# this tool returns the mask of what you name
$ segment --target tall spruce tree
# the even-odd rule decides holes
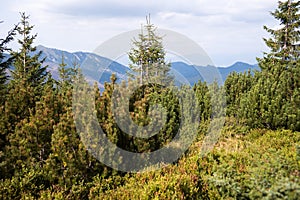
[[[267,45],[270,49],[270,53],[265,53],[264,57],[258,60],[262,71],[257,82],[241,101],[242,110],[241,115],[246,118],[251,126],[262,126],[274,129],[279,128],[287,128],[295,130],[300,130],[300,98],[299,94],[300,88],[300,64],[299,60],[300,46],[300,33],[299,29],[300,25],[300,16],[299,12],[300,2],[298,1],[294,2],[291,0],[283,2],[279,1],[277,10],[271,13],[280,23],[280,28],[276,29],[265,28],[271,35],[271,39],[264,39]]]
[[[15,59],[13,63],[13,68],[11,71],[12,78],[9,85],[9,92],[8,97],[11,100],[6,104],[7,109],[13,109],[8,112],[12,115],[11,117],[16,119],[10,119],[9,122],[15,122],[28,117],[30,112],[34,111],[35,104],[40,98],[42,94],[44,85],[46,82],[48,74],[46,70],[47,66],[42,65],[45,59],[46,58],[40,59],[42,52],[36,52],[36,47],[32,45],[34,41],[38,34],[31,35],[31,33],[33,26],[29,24],[29,17],[25,13],[21,13],[21,21],[17,28],[17,36],[21,36],[18,42],[20,45],[20,50],[12,53],[12,55]],[[15,127],[12,123],[10,127]]]
[[[31,35],[32,27],[28,22],[29,17],[24,14],[26,13],[21,13],[21,20],[16,29],[16,35],[21,38],[17,41],[20,45],[19,51],[13,52],[14,61],[12,62],[11,77],[8,87],[9,91],[8,93],[4,111],[5,115],[2,122],[3,126],[2,132],[5,134],[8,141],[5,150],[5,156],[4,169],[8,172],[7,175],[14,173],[14,164],[19,167],[21,167],[23,161],[30,160],[29,157],[35,158],[40,150],[45,150],[44,146],[40,148],[35,146],[34,142],[43,142],[44,138],[48,137],[48,133],[42,131],[40,126],[41,124],[38,118],[34,119],[34,117],[43,113],[35,111],[41,108],[35,104],[41,100],[44,92],[48,75],[46,68],[42,66],[44,59],[40,59],[42,52],[36,53],[36,49],[33,45],[33,42],[37,35]],[[41,152],[41,160],[45,159],[45,154]],[[51,90],[51,84],[46,87]]]
[[[278,1],[278,8],[273,12],[270,13],[274,18],[278,20],[280,24],[280,28],[276,29],[271,29],[264,25],[264,29],[272,36],[268,39],[264,38],[266,44],[270,49],[270,53],[265,53],[264,58],[258,59],[260,66],[262,70],[266,70],[272,72],[274,67],[269,64],[274,64],[278,62],[282,65],[282,69],[289,67],[284,64],[288,64],[299,59],[300,45],[299,41],[300,39],[300,29],[299,31],[300,23],[300,18],[299,9],[300,3],[299,1],[293,2],[293,0],[284,1],[284,2]]]
[[[170,141],[178,131],[180,123],[180,112],[178,99],[171,89],[160,85],[172,84],[172,78],[168,73],[170,69],[170,64],[166,63],[165,58],[166,54],[162,44],[162,37],[158,36],[155,26],[150,23],[150,19],[147,18],[147,24],[143,26],[138,38],[133,41],[133,47],[128,54],[131,62],[129,75],[131,79],[119,85],[115,83],[115,77],[111,76],[111,83],[105,83],[105,89],[100,97],[96,97],[96,107],[98,111],[98,116],[101,127],[109,139],[123,149],[134,152],[146,152],[153,151],[160,148]],[[157,124],[163,123],[163,120],[158,117],[153,117],[155,112],[151,107],[151,106],[159,104],[168,111],[166,115],[165,123],[156,135],[148,138],[144,138],[130,135],[127,131],[147,135],[150,131],[155,130]],[[122,107],[124,101],[129,101],[128,107]],[[128,98],[120,94],[129,94],[131,90],[132,92]],[[131,118],[131,123],[127,122],[127,117]],[[138,127],[146,128],[138,131]],[[124,129],[119,127],[120,122]],[[114,107],[114,114],[111,107]],[[116,120],[116,113],[119,120]],[[113,95],[114,91],[119,91]],[[136,88],[137,84],[140,87]]]
[[[126,133],[119,134],[124,137],[119,139],[121,146],[124,145],[124,141],[128,141],[125,148],[127,148],[134,152],[143,152],[152,151],[160,148],[170,141],[178,131],[180,118],[180,112],[178,100],[172,89],[172,77],[169,73],[171,65],[165,61],[166,53],[162,42],[163,38],[157,33],[157,29],[150,21],[150,14],[146,19],[146,25],[142,26],[138,39],[133,39],[133,46],[134,46],[128,54],[131,62],[130,67],[131,68],[130,77],[134,79],[133,81],[129,81],[127,88],[120,88],[120,90],[132,90],[137,82],[140,87],[134,91],[130,98],[129,107],[130,116],[135,125],[131,124],[128,128],[135,133],[136,125],[145,128],[142,134],[155,130],[155,126],[159,124],[163,125],[157,135],[148,138],[130,137],[126,139]],[[150,108],[155,105],[160,105],[168,111],[166,114],[165,124],[160,124],[164,121],[158,117],[150,117],[155,113]],[[122,98],[115,101],[123,102]],[[124,114],[122,111],[120,115]]]
[[[147,24],[141,27],[141,32],[138,37],[138,39],[134,39],[133,44],[134,46],[128,54],[131,62],[130,67],[132,71],[129,75],[130,77],[138,80],[140,84],[148,82],[152,82],[159,81],[162,83],[166,83],[171,79],[168,73],[170,69],[170,64],[165,62],[165,57],[166,53],[163,47],[162,42],[162,38],[157,33],[156,28],[150,21],[150,14],[148,19],[147,17]]]
[[[37,88],[35,89],[40,89],[43,84],[47,76],[46,70],[47,66],[42,66],[43,62],[44,62],[45,58],[41,59],[42,51],[36,52],[36,48],[33,44],[33,42],[36,38],[38,34],[31,35],[31,32],[34,26],[29,24],[29,17],[25,13],[21,13],[21,21],[17,29],[17,34],[22,37],[17,41],[21,46],[19,51],[13,53],[16,59],[14,63],[14,68],[15,68],[12,72],[13,81],[23,80],[26,85],[32,86]]]

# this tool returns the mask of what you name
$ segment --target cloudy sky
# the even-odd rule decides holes
[[[99,45],[103,42],[118,34],[140,28],[141,24],[145,22],[145,16],[151,12],[151,22],[160,28],[172,30],[182,34],[193,40],[204,49],[217,66],[227,66],[232,64],[237,61],[242,61],[250,63],[256,63],[256,57],[261,57],[263,51],[268,51],[261,38],[269,36],[263,29],[263,24],[272,27],[277,26],[277,22],[271,17],[269,12],[274,10],[277,5],[277,0],[156,0],[152,1],[138,0],[20,0],[11,0],[1,2],[0,13],[0,21],[4,21],[0,26],[0,37],[3,38],[7,31],[15,24],[19,21],[19,12],[26,12],[30,17],[31,24],[35,25],[34,32],[39,34],[35,44],[70,51],[85,51],[92,52]]]

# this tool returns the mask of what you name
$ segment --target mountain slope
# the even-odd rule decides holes
[[[228,67],[220,67],[218,68],[220,72],[222,75],[223,79],[227,77],[230,73],[234,71],[237,72],[244,72],[250,70],[254,71],[255,70],[260,70],[259,66],[257,64],[253,65],[248,64],[243,62],[237,62],[232,65]]]
[[[110,81],[110,77],[114,72],[119,81],[126,79],[126,73],[129,69],[128,67],[104,57],[91,53],[83,52],[79,52],[71,53],[69,52],[51,48],[49,48],[39,45],[41,46],[37,46],[37,51],[41,51],[43,52],[42,56],[47,58],[44,64],[49,66],[48,70],[50,71],[56,80],[59,76],[58,69],[59,65],[62,61],[62,57],[64,57],[64,61],[67,65],[67,67],[77,66],[78,67],[84,68],[86,74],[95,80],[99,80],[100,84],[102,87],[105,81]],[[229,73],[234,71],[238,72],[242,72],[250,70],[259,70],[258,65],[252,65],[245,63],[241,62],[237,62],[229,67],[217,67],[217,68],[210,66],[192,66],[182,62],[175,62],[171,64],[171,71],[181,82],[188,83],[192,85],[200,80],[203,81],[206,76],[205,81],[210,81],[206,79],[209,77],[212,79],[217,75],[212,76],[212,74],[219,73],[224,82]]]
[[[214,79],[220,80],[218,79],[222,78],[223,82],[224,82],[229,74],[234,71],[237,72],[245,72],[249,70],[253,71],[256,70],[260,70],[258,66],[259,65],[252,65],[245,63],[241,62],[237,62],[234,64],[228,67],[224,67],[202,66],[194,66],[181,62],[175,62],[171,64],[172,68],[173,69],[177,71],[185,77],[188,77],[188,82],[192,85],[197,82],[198,82],[198,80],[210,82],[215,80]]]
[[[44,65],[48,65],[48,71],[50,71],[55,79],[59,78],[59,73],[58,71],[59,65],[62,61],[62,58],[64,58],[64,63],[69,67],[80,67],[84,66],[85,74],[90,74],[91,77],[100,81],[102,84],[107,81],[110,81],[110,77],[114,72],[118,79],[125,79],[126,73],[129,69],[129,68],[111,60],[92,53],[80,52],[71,53],[69,52],[56,49],[49,48],[39,45],[37,47],[37,51],[42,51],[42,57],[46,57]],[[94,78],[95,74],[99,74],[99,78],[95,77]],[[90,65],[93,67],[89,70]]]

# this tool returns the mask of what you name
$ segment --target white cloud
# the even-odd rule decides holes
[[[149,13],[151,13],[152,22],[159,27],[173,30],[184,34],[197,42],[204,47],[212,58],[217,64],[227,65],[239,60],[250,62],[255,62],[255,56],[261,56],[261,51],[265,50],[262,41],[262,37],[267,35],[262,29],[262,25],[274,26],[276,23],[269,14],[269,11],[273,11],[277,6],[275,0],[253,0],[249,1],[241,0],[188,0],[184,1],[180,0],[149,1],[133,0],[120,1],[116,0],[61,0],[57,1],[49,0],[24,0],[22,1],[13,0],[6,1],[0,9],[0,20],[5,20],[5,25],[0,24],[1,29],[0,34],[3,35],[3,30],[8,30],[9,24],[13,24],[17,22],[19,17],[18,11],[24,11],[31,16],[31,23],[35,25],[35,30],[38,34],[37,43],[52,47],[73,51],[79,50],[92,51],[102,42],[122,32],[128,31],[139,28],[141,23],[145,23],[145,16]]]

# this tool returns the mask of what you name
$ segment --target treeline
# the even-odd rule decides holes
[[[42,52],[37,52],[33,42],[37,36],[31,33],[33,26],[30,25],[28,16],[22,13],[20,22],[9,32],[7,37],[0,40],[0,177],[0,197],[6,199],[38,198],[49,199],[77,199],[96,198],[106,193],[106,198],[127,198],[126,191],[135,192],[126,187],[135,186],[134,180],[148,183],[158,176],[155,172],[141,176],[137,174],[120,172],[104,165],[96,159],[82,142],[74,120],[74,115],[82,110],[74,110],[73,101],[74,83],[83,78],[78,66],[66,66],[62,57],[59,70],[61,79],[54,80],[43,64],[45,58],[41,57]],[[264,40],[271,51],[258,60],[262,72],[232,73],[226,80],[224,86],[199,82],[192,87],[184,89],[194,92],[198,104],[194,106],[200,114],[197,143],[179,160],[170,167],[161,171],[169,176],[173,175],[171,171],[175,172],[174,179],[169,179],[173,186],[167,184],[167,180],[157,181],[169,187],[163,189],[169,197],[159,192],[163,185],[154,186],[148,190],[139,187],[139,191],[150,192],[149,198],[159,197],[167,199],[173,195],[178,198],[214,198],[242,194],[246,197],[250,186],[246,184],[239,192],[222,182],[222,178],[215,177],[208,180],[208,175],[220,162],[225,166],[224,160],[218,160],[221,156],[213,152],[206,157],[200,159],[196,156],[192,156],[192,161],[188,158],[205,135],[213,112],[211,103],[215,91],[225,90],[227,107],[226,111],[227,119],[226,124],[245,127],[245,133],[252,129],[289,129],[293,131],[300,131],[300,88],[299,35],[300,17],[298,13],[300,2],[280,2],[278,8],[272,15],[280,22],[281,28],[276,31],[265,27],[272,37]],[[162,39],[155,34],[155,27],[147,23],[145,35],[140,35],[129,55],[133,73],[128,76],[132,79],[125,83],[117,84],[115,76],[111,76],[111,83],[106,83],[102,94],[97,86],[93,87],[97,119],[105,135],[117,146],[132,152],[151,152],[161,148],[171,141],[180,128],[180,121],[183,114],[180,108],[180,101],[169,87],[160,87],[160,81],[172,85],[172,78],[168,74],[170,66],[164,59],[165,54],[162,44]],[[151,102],[162,105],[167,111],[165,122],[159,133],[147,139],[130,136],[118,126],[111,103],[122,102],[121,98],[112,100],[116,86],[126,91],[131,89],[135,81],[141,84],[154,81],[159,84],[146,84],[141,87],[130,97],[129,106],[130,117],[137,125],[144,126],[150,124]],[[20,47],[18,51],[10,50],[9,43],[16,38]],[[294,166],[287,172],[296,173],[297,164],[289,161]],[[119,110],[119,115],[126,115],[125,111]],[[111,196],[117,188],[119,192],[115,196]],[[237,184],[239,180],[234,179],[230,180]],[[261,178],[259,184],[263,185],[263,178]],[[264,186],[266,194],[269,188]],[[293,132],[286,132],[293,137]],[[256,131],[263,134],[267,131]],[[182,166],[177,171],[176,166]],[[5,53],[11,54],[8,58]],[[253,189],[255,184],[251,182]],[[140,198],[134,195],[130,197]]]

